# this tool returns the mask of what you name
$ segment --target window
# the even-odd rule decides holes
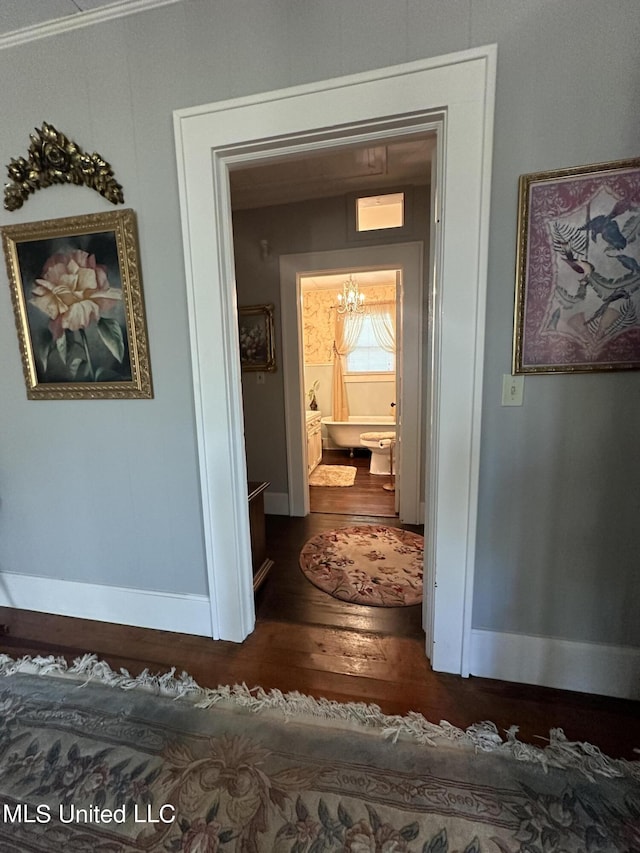
[[[402,228],[404,224],[404,214],[405,200],[403,192],[363,197],[357,197],[356,202],[356,230],[360,232],[393,228]]]
[[[346,357],[346,373],[351,374],[378,373],[395,373],[395,353],[386,351],[380,346],[375,336],[372,318],[371,314],[365,314],[363,318],[360,332],[355,347]]]
[[[377,188],[366,191],[348,193],[345,197],[347,240],[357,242],[370,242],[387,236],[396,237],[402,234],[410,234],[413,228],[414,188],[406,185],[386,188]]]

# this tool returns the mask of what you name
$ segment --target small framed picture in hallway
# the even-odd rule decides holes
[[[267,371],[272,372],[276,370],[275,344],[274,333],[274,304],[240,307],[238,311],[240,354],[242,371]]]
[[[519,185],[519,213],[513,357],[513,373],[556,373],[640,369],[640,158],[520,176]]]

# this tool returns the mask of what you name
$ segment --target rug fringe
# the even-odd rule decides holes
[[[205,709],[220,703],[247,709],[252,712],[276,711],[288,721],[311,719],[349,723],[377,731],[383,736],[395,742],[402,737],[433,747],[443,744],[471,748],[476,751],[504,754],[516,760],[539,764],[546,772],[551,768],[578,770],[593,781],[596,776],[611,778],[630,777],[640,780],[640,762],[609,758],[598,747],[586,742],[569,741],[561,728],[555,728],[550,731],[547,745],[543,748],[517,740],[518,726],[513,726],[505,731],[506,739],[501,736],[495,724],[487,721],[474,724],[464,731],[443,720],[439,725],[430,722],[419,712],[410,712],[405,716],[384,714],[378,705],[354,702],[342,703],[324,698],[317,699],[298,692],[283,693],[277,689],[266,691],[260,687],[248,688],[245,683],[207,688],[201,687],[186,671],[176,675],[175,666],[163,674],[151,674],[148,669],[133,677],[124,667],[117,672],[93,653],[75,659],[70,666],[63,657],[26,656],[16,659],[0,653],[0,676],[10,676],[18,673],[62,677],[78,681],[78,688],[94,681],[122,690],[144,690],[176,700],[189,699],[198,707]]]

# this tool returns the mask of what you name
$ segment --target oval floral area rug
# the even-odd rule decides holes
[[[314,585],[336,598],[353,603],[386,607],[417,605],[422,599],[423,560],[424,540],[422,536],[402,529],[375,525],[362,525],[342,528],[324,532],[307,541],[300,554],[300,565],[303,572]]]

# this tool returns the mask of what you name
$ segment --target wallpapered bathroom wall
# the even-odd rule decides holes
[[[335,306],[337,302],[335,290],[317,290],[305,292],[303,298],[303,326],[304,360],[305,365],[318,364],[328,364],[333,362],[332,352],[334,338],[335,318]],[[366,302],[387,301],[396,301],[395,284],[366,287]]]

